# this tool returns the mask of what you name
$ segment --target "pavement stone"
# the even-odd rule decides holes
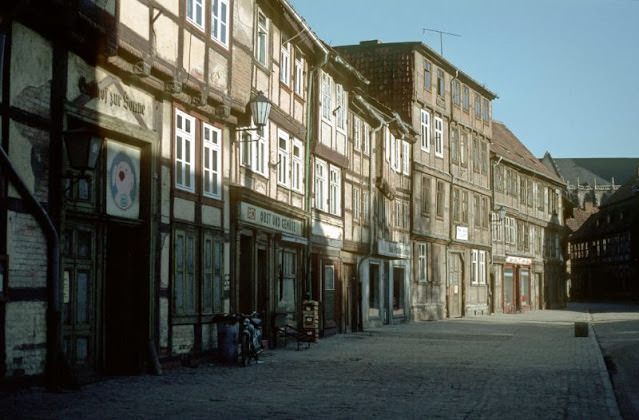
[[[63,419],[75,418],[110,419],[133,418],[297,419],[314,418],[349,419],[369,418],[490,419],[620,419],[619,411],[605,365],[592,327],[587,337],[574,337],[574,322],[591,321],[587,308],[577,305],[565,310],[549,310],[510,315],[491,315],[439,321],[391,325],[352,334],[344,334],[322,339],[307,350],[297,351],[295,345],[267,351],[259,362],[246,368],[216,364],[166,370],[159,376],[117,377],[84,386],[80,390],[54,394],[37,387],[0,397],[0,418]]]

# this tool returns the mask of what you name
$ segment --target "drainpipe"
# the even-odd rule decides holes
[[[37,200],[30,191],[12,163],[4,148],[0,146],[0,164],[19,194],[25,201],[33,216],[40,226],[47,240],[47,311],[46,315],[47,331],[45,377],[47,388],[54,389],[59,387],[64,360],[61,336],[61,313],[58,294],[60,278],[60,260],[59,235],[48,213]]]
[[[455,182],[455,176],[451,170],[452,165],[451,154],[448,152],[448,165],[451,178],[451,187],[449,193],[449,237],[447,249],[448,247],[449,249],[453,241],[454,233],[453,207],[450,203],[452,199]],[[451,80],[449,89],[450,93],[450,111],[448,128],[449,140],[450,141],[451,128],[454,115],[454,105],[453,86],[454,82],[458,77],[459,70],[457,69],[454,76]],[[448,249],[445,255],[446,267],[446,279],[446,307],[447,317],[450,318],[450,295],[448,274],[448,270],[450,262],[449,258],[450,250]],[[464,292],[465,294],[464,278],[462,277],[461,282],[462,304],[461,311],[463,317],[465,313],[465,299]],[[462,275],[465,273],[462,270]],[[458,143],[458,150],[459,148],[459,141]]]
[[[313,93],[314,92],[313,83],[318,72],[321,69],[328,63],[329,55],[328,51],[324,51],[321,61],[318,65],[309,70],[307,88],[308,94],[306,114],[306,118],[307,126],[305,140],[305,175],[304,179],[305,185],[305,197],[306,223],[306,235],[307,239],[306,252],[305,292],[312,298],[311,264],[312,242],[312,212],[310,194],[311,147],[312,137],[315,131],[313,128],[314,120],[313,116],[315,111]]]

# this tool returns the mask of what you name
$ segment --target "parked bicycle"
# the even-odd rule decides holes
[[[239,357],[239,361],[242,366],[248,366],[252,357],[257,364],[260,355],[263,351],[262,340],[262,321],[257,312],[249,314],[238,313],[237,316],[240,323],[240,328]]]

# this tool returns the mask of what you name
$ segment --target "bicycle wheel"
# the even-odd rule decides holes
[[[242,335],[241,344],[241,354],[240,356],[241,358],[240,362],[242,366],[246,367],[249,363],[250,357],[250,346],[249,339],[248,335],[244,334]]]

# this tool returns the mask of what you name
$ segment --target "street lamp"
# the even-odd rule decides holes
[[[88,129],[84,128],[69,130],[63,133],[64,140],[66,148],[70,166],[74,169],[82,171],[83,173],[87,170],[94,170],[97,164],[104,140],[104,139]]]
[[[235,130],[239,132],[244,131],[257,131],[258,135],[262,135],[264,126],[267,124],[271,108],[271,104],[267,97],[260,90],[255,97],[249,103],[253,123],[255,127],[239,128]]]

